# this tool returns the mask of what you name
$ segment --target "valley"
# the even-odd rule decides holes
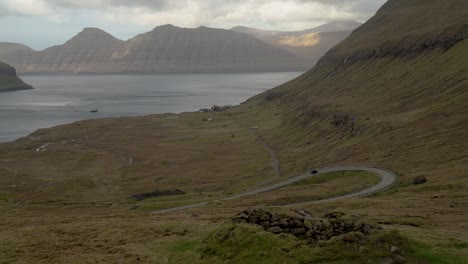
[[[468,35],[467,2],[463,0],[389,0],[374,16],[323,56],[313,68],[293,80],[255,96],[225,111],[207,111],[87,120],[40,130],[15,141],[0,144],[0,263],[336,263],[466,263],[468,259],[468,165],[468,63]],[[160,195],[139,200],[131,197],[154,192]]]

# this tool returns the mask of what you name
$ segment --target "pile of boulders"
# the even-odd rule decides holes
[[[316,241],[324,240],[328,240],[333,237],[342,235],[353,232],[359,232],[365,235],[370,235],[374,229],[382,229],[381,226],[363,221],[362,217],[354,215],[349,215],[339,212],[335,212],[329,213],[320,218],[314,218],[308,214],[289,214],[291,215],[273,213],[260,209],[253,210],[245,210],[234,217],[233,221],[237,223],[248,223],[262,226],[264,230],[276,234],[284,233],[306,238]]]
[[[229,105],[223,106],[214,105],[209,109],[201,109],[198,111],[206,113],[215,112],[224,112],[232,108],[233,107]]]

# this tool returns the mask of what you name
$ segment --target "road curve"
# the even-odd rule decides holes
[[[184,206],[154,211],[151,213],[159,214],[195,208],[204,206],[211,202],[227,201],[241,198],[243,197],[255,195],[279,189],[300,181],[314,177],[325,173],[345,171],[366,171],[378,175],[381,179],[379,183],[366,189],[356,192],[309,202],[302,202],[297,204],[320,203],[344,199],[349,198],[366,196],[383,190],[389,187],[396,182],[397,176],[395,173],[380,168],[363,166],[334,166],[332,167],[326,167],[315,169],[318,173],[312,175],[309,171],[305,173],[276,184],[270,186],[257,189],[247,192],[226,197],[221,199]]]

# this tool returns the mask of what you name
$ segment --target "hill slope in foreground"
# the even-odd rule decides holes
[[[4,63],[0,62],[0,92],[10,91],[23,90],[31,89],[33,88],[29,85],[23,82],[16,74],[16,72],[14,68]]]
[[[406,0],[389,0],[374,17],[326,55],[314,68],[299,78],[253,98],[241,105],[222,113],[193,113],[85,121],[40,131],[17,141],[0,145],[0,195],[1,205],[0,252],[5,263],[24,262],[47,263],[119,262],[190,263],[400,263],[410,263],[465,263],[468,259],[468,201],[468,118],[467,47],[468,21],[464,13],[468,7],[466,1]],[[388,233],[373,233],[368,240],[357,234],[335,238],[313,245],[291,235],[274,235],[254,226],[223,224],[245,207],[295,204],[272,209],[284,213],[295,209],[309,211],[314,217],[334,210],[361,215],[384,226]],[[386,191],[367,197],[315,204],[305,202],[359,189],[374,181],[371,176],[333,175],[272,192],[237,200],[209,203],[206,207],[164,214],[150,214],[154,210],[208,201],[284,180],[314,167],[352,164],[383,167],[399,174],[398,183]],[[131,195],[151,192],[155,190],[171,191],[174,195],[136,201],[129,199]],[[271,168],[270,151],[265,151],[263,141],[277,154],[281,172],[279,179]],[[427,183],[413,186],[412,178],[425,175]]]

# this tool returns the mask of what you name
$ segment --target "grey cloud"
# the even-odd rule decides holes
[[[159,12],[177,11],[191,5],[197,5],[201,16],[208,20],[207,15],[218,16],[233,12],[240,8],[248,7],[254,10],[256,9],[260,10],[263,5],[273,2],[272,0],[37,0],[49,7],[53,8],[70,9],[85,9],[94,10],[111,9],[116,7],[141,8],[152,10]],[[282,2],[286,3],[295,2],[298,4],[317,3],[337,10],[355,13],[361,18],[367,18],[375,12],[386,0],[275,0],[274,2]],[[6,12],[2,9],[0,3],[0,15]],[[318,15],[319,14],[311,14],[311,18]]]
[[[87,8],[91,9],[98,8],[106,8],[119,6],[136,7],[159,8],[163,8],[167,7],[170,3],[179,2],[183,2],[176,0],[177,1],[159,0],[130,0],[132,1],[124,0],[89,0],[85,1],[81,0],[47,0],[46,2],[54,5],[59,7],[68,8]]]
[[[259,6],[270,1],[267,0],[259,0],[255,1],[251,0],[201,0],[197,1],[179,0],[98,0],[45,0],[45,2],[53,4],[57,6],[69,8],[107,8],[119,6],[132,7],[140,7],[161,10],[186,6],[190,2],[197,2],[198,5],[208,8],[215,9],[219,9],[223,6],[227,5],[234,6],[241,6],[250,3],[254,3]],[[352,11],[359,12],[373,12],[387,0],[293,0],[294,2],[301,3],[319,3],[325,5],[336,7],[338,9],[345,7],[350,7]]]
[[[296,2],[307,3],[318,3],[334,7],[339,9],[345,7],[350,9],[355,12],[361,12],[363,13],[374,12],[388,0],[295,0]]]
[[[100,21],[108,20],[112,23],[119,23],[122,19],[136,25],[145,25],[171,23],[183,26],[194,26],[207,25],[217,27],[231,27],[237,25],[243,25],[255,27],[274,28],[278,27],[299,29],[303,27],[311,27],[334,20],[349,19],[364,21],[371,17],[374,13],[386,0],[36,0],[48,10],[46,15],[50,20],[53,15],[61,16],[71,20],[74,14],[85,13],[89,10],[98,12]],[[0,17],[9,15],[22,15],[40,17],[41,14],[32,12],[28,13],[24,11],[20,13],[14,10],[2,10],[2,4],[0,0]],[[288,7],[286,16],[281,8],[283,4]],[[297,3],[296,8],[291,8],[291,3]],[[309,6],[310,3],[320,4],[319,6]],[[309,14],[308,10],[309,7],[313,7]],[[36,10],[33,6],[28,10]]]
[[[353,9],[362,13],[371,13],[377,11],[384,3],[385,5],[386,0],[374,0],[372,1],[359,1],[356,3],[354,5]]]
[[[75,32],[86,26],[100,27],[112,33],[121,38],[129,38],[139,33],[150,30],[156,26],[168,23],[184,27],[195,27],[203,25],[222,28],[229,28],[239,25],[264,29],[279,30],[300,30],[314,27],[327,22],[352,19],[360,21],[364,21],[371,17],[386,0],[38,0],[30,1],[0,0],[0,31],[5,41],[9,39],[19,42],[22,38],[26,44],[34,43],[41,48],[65,41]],[[40,43],[31,37],[38,32],[42,33],[44,28],[55,28],[49,31],[49,42],[45,41]],[[6,37],[6,31],[13,20],[15,24],[21,21],[24,25]],[[321,5],[306,5],[309,3],[315,3]]]

